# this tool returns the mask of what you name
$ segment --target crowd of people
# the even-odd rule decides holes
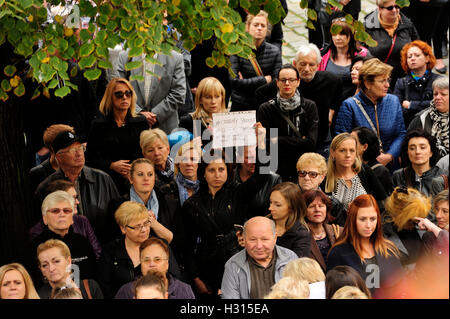
[[[265,299],[448,298],[449,202],[448,194],[449,114],[449,78],[434,73],[437,58],[431,46],[432,35],[420,40],[425,31],[417,31],[416,18],[401,12],[394,0],[377,0],[377,8],[364,19],[367,32],[379,43],[373,48],[358,42],[341,16],[322,24],[341,31],[320,38],[324,45],[301,44],[292,63],[282,64],[281,46],[270,43],[268,13],[246,14],[246,29],[254,40],[253,58],[230,57],[235,78],[222,76],[224,70],[216,67],[201,77],[194,65],[212,48],[205,44],[203,50],[154,56],[161,64],[151,64],[142,56],[129,58],[126,50],[121,51],[111,70],[104,72],[96,90],[102,94],[85,101],[95,91],[86,84],[58,102],[71,110],[46,118],[47,127],[31,127],[26,134],[38,134],[43,139],[28,145],[31,150],[30,191],[34,196],[30,238],[16,262],[0,266],[0,299]],[[212,149],[214,114],[255,110],[254,144]],[[125,64],[131,60],[144,61],[143,67],[127,73]],[[344,11],[358,17],[358,8],[346,6],[356,1],[343,0]],[[143,81],[130,80],[130,75],[143,75]],[[420,289],[420,282],[426,280],[429,289]]]

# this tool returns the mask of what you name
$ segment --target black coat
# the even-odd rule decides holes
[[[140,265],[134,267],[133,263],[126,250],[125,245],[125,238],[123,235],[122,238],[114,240],[106,245],[102,251],[102,255],[98,263],[98,276],[99,282],[105,297],[105,299],[112,299],[116,294],[122,285],[135,280],[142,275]],[[176,260],[171,252],[169,252],[169,272],[176,277],[179,278],[180,273]]]
[[[277,78],[279,70],[281,69],[282,63],[281,53],[277,47],[265,41],[254,51],[257,60],[264,76],[259,76],[258,77],[250,61],[235,55],[230,57],[233,72],[236,74],[236,78],[230,78],[232,90],[231,101],[234,103],[245,106],[245,110],[257,110],[258,106],[259,106],[255,97],[255,90],[259,87],[267,83],[265,76],[270,75],[273,79]],[[243,77],[241,80],[238,75],[239,71]]]
[[[383,186],[387,196],[389,196],[392,192],[394,188],[391,174],[388,168],[381,164],[375,159],[376,160],[368,161],[367,165],[371,167],[373,172],[380,182],[382,186]]]
[[[120,160],[129,160],[129,163],[138,158],[142,157],[142,151],[139,143],[140,139],[140,134],[143,130],[147,130],[149,127],[147,120],[143,116],[131,117],[129,111],[126,117],[124,126],[118,127],[111,112],[107,117],[99,113],[96,119],[92,121],[88,139],[86,154],[86,164],[92,167],[102,170],[110,175],[114,181],[120,193],[125,194],[129,189],[129,182],[123,176],[109,168],[111,163]]]
[[[87,284],[88,284],[92,299],[104,299],[104,298],[103,294],[99,285],[96,281],[88,279],[87,280]],[[39,297],[42,299],[50,299],[52,291],[51,285],[47,283],[38,291]],[[86,291],[85,286],[83,281],[81,281],[80,284],[80,291],[82,295],[83,299],[89,299],[88,294]]]
[[[100,170],[89,167],[85,165],[78,179],[80,194],[80,205],[82,209],[78,209],[78,213],[86,216],[89,220],[100,242],[105,244],[109,230],[105,227],[107,220],[109,205],[111,200],[116,199],[120,196],[114,183],[110,176],[106,173]],[[60,179],[68,180],[63,171],[59,169],[43,181],[38,187],[35,193],[34,202],[36,214],[39,214],[34,223],[38,222],[42,215],[40,212],[40,206],[43,200],[46,186],[52,181]]]
[[[432,180],[436,177],[446,173],[437,166],[433,166],[429,171],[424,172],[420,178],[416,179],[416,175],[414,171],[411,167],[403,168],[396,170],[393,174],[393,187],[410,187],[414,188],[422,193],[427,196],[432,196]]]
[[[310,255],[311,244],[310,239],[311,236],[307,229],[297,220],[291,228],[287,230],[282,236],[277,237],[277,242],[275,243],[279,246],[287,248],[291,250],[296,253],[298,257],[309,257]]]
[[[386,63],[394,67],[391,76],[391,91],[393,88],[398,78],[403,77],[405,73],[401,66],[400,61],[401,60],[400,53],[404,45],[413,41],[419,39],[419,34],[410,19],[400,12],[401,19],[395,32],[397,36],[395,44],[390,56]],[[378,42],[378,45],[374,47],[367,47],[372,55],[384,62],[387,57],[393,42],[393,38],[391,38],[385,29],[381,27],[378,17],[378,8],[376,10],[367,15],[364,19],[364,26],[366,31],[374,40]]]
[[[421,79],[417,81],[413,79],[410,73],[403,77],[398,79],[393,93],[398,97],[401,104],[406,100],[411,102],[411,103],[408,109],[402,108],[405,123],[405,127],[408,127],[414,116],[416,114],[422,110],[430,106],[430,103],[433,99],[433,93],[432,84],[440,75],[431,72],[427,72]]]
[[[258,163],[254,174],[245,183],[239,184],[231,181],[224,184],[214,197],[210,194],[207,185],[201,184],[199,191],[186,200],[182,208],[182,215],[185,235],[184,248],[186,268],[192,279],[198,277],[214,290],[220,288],[224,269],[225,262],[235,253],[239,251],[238,243],[233,224],[243,225],[246,218],[245,213],[242,208],[247,199],[254,196],[266,182],[268,174],[258,174],[259,167]]]
[[[361,276],[363,280],[369,279],[368,282],[372,282],[372,277],[376,277],[373,269],[368,269],[363,265],[359,256],[352,245],[348,243],[345,243],[334,247],[330,251],[328,257],[328,269],[331,269],[339,265],[345,265],[354,268]],[[376,253],[376,263],[379,268],[379,283],[381,288],[390,288],[400,283],[404,276],[404,272],[399,258],[392,255],[386,258],[385,256]],[[382,292],[378,289],[367,285],[373,295],[375,295]],[[367,277],[372,276],[371,279]]]
[[[32,168],[29,173],[31,186],[31,191],[34,192],[39,184],[49,176],[55,172],[55,171],[50,163],[50,159],[49,158],[45,160],[45,161],[38,165]]]
[[[277,100],[274,99],[261,105],[257,112],[257,121],[261,122],[262,126],[266,128],[268,133],[270,128],[278,128],[278,165],[277,172],[284,181],[297,181],[296,163],[299,157],[306,152],[313,152],[315,149],[318,131],[318,122],[317,107],[313,101],[301,97],[301,102],[300,106],[293,110],[288,112],[283,112],[279,107]],[[298,137],[281,114],[282,111],[294,124],[302,137]],[[270,134],[267,134],[267,145],[270,145]]]

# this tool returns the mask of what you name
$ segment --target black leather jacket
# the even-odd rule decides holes
[[[79,177],[78,176],[80,203],[81,209],[78,209],[78,213],[88,218],[100,242],[105,243],[106,234],[108,233],[108,229],[105,228],[109,204],[112,199],[116,199],[120,196],[114,182],[108,174],[100,170],[88,167],[85,164]],[[35,204],[39,210],[41,204],[44,198],[45,187],[49,182],[60,179],[68,180],[63,171],[59,169],[43,181],[38,187],[35,194]]]

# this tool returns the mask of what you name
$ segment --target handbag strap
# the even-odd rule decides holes
[[[88,296],[88,299],[93,299],[91,293],[88,281],[87,279],[84,279],[83,282],[84,287],[86,292]]]
[[[260,66],[259,65],[258,61],[257,61],[255,56],[251,55],[249,59],[252,66],[258,76],[264,76],[264,75]]]
[[[384,62],[384,63],[388,63],[387,62],[392,52],[396,41],[397,35],[397,34],[396,32],[393,38],[391,46],[387,56]]]
[[[303,138],[302,137],[300,133],[296,127],[289,118],[289,117],[284,114],[278,106],[275,106],[275,108],[279,113],[286,121],[290,127],[299,138]]]
[[[366,111],[359,100],[357,98],[353,97],[352,98],[358,106],[368,122],[372,129],[376,134],[380,144],[380,146],[382,151],[382,143],[380,138],[379,129],[379,125],[377,120],[377,127],[376,129],[372,121],[368,115]],[[377,114],[376,105],[375,107],[375,114]]]

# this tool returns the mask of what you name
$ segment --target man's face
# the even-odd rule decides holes
[[[245,242],[245,248],[248,254],[256,261],[261,264],[265,263],[271,260],[276,242],[276,235],[274,234],[269,220],[266,221],[254,220],[248,222],[246,229],[244,238]]]
[[[85,158],[84,154],[85,150],[85,146],[79,143],[80,142],[76,142],[71,145],[63,149],[59,150],[56,154],[56,158],[58,162],[61,167],[73,168],[78,167],[83,167],[85,163]]]
[[[317,61],[317,57],[315,53],[311,52],[310,54],[304,56],[300,56],[298,59],[293,61],[293,65],[296,67],[300,74],[300,78],[302,82],[303,81],[309,82],[314,79],[316,73],[318,68],[319,64]]]

